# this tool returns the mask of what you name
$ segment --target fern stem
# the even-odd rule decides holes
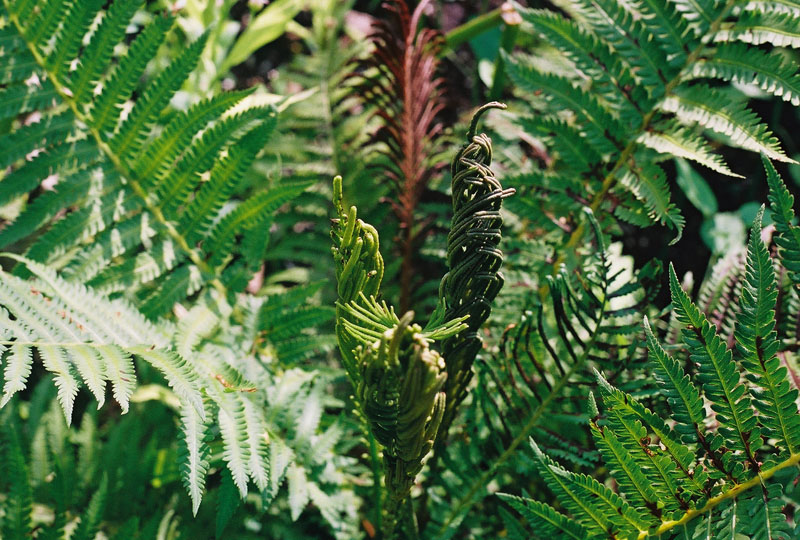
[[[407,538],[410,540],[419,540],[418,524],[417,522],[412,498],[409,495],[406,499],[404,507],[405,507],[406,530]]]
[[[667,533],[677,527],[684,525],[693,519],[710,511],[717,506],[727,500],[734,499],[743,492],[757,486],[761,486],[767,480],[783,469],[800,464],[800,453],[790,455],[790,457],[772,468],[763,470],[757,475],[746,482],[736,485],[729,490],[717,496],[712,498],[701,508],[687,511],[680,519],[676,520],[664,521],[656,530],[651,532],[645,531],[640,531],[637,539],[642,540],[654,536],[659,536]],[[613,538],[621,540],[621,538],[616,536]]]
[[[26,39],[25,43],[37,63],[47,74],[49,79],[62,101],[67,104],[74,114],[76,119],[85,124],[100,149],[114,166],[121,174],[131,188],[144,202],[146,207],[159,223],[164,226],[168,234],[187,255],[194,265],[203,273],[210,277],[209,282],[223,296],[227,296],[227,289],[216,276],[216,273],[188,243],[186,239],[164,215],[159,207],[153,204],[139,180],[130,168],[125,165],[122,161],[104,140],[96,126],[94,126],[90,119],[80,108],[73,98],[72,94],[48,68],[48,63],[32,42]],[[23,26],[18,17],[11,8],[8,0],[3,0],[9,19],[15,26],[20,35],[24,35]]]
[[[365,421],[363,427],[368,439],[370,454],[370,459],[373,478],[373,496],[375,505],[374,522],[377,531],[383,534],[383,515],[382,494],[381,484],[383,476],[383,470],[380,457],[378,453],[377,443],[373,435]]]
[[[445,36],[445,43],[440,52],[440,56],[444,56],[448,53],[462,44],[502,24],[503,20],[502,8],[497,8],[491,12],[478,16],[448,32]]]

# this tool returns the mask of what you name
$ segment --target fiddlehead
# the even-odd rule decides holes
[[[448,320],[445,324],[430,324],[423,330],[418,324],[412,324],[414,313],[409,311],[399,319],[392,308],[377,299],[383,274],[383,260],[378,249],[378,235],[375,229],[357,218],[357,210],[353,206],[346,214],[343,206],[341,177],[334,178],[334,201],[338,216],[333,222],[332,239],[338,284],[337,319],[337,336],[344,363],[354,388],[356,406],[370,436],[383,446],[383,465],[386,493],[382,534],[384,538],[393,539],[402,507],[435,440],[445,407],[445,397],[442,391],[446,377],[444,361],[438,353],[430,348],[431,341],[447,338],[466,328],[463,317]]]
[[[356,391],[364,415],[376,440],[384,446],[384,468],[387,493],[385,531],[386,538],[391,538],[397,524],[397,517],[434,442],[445,408],[445,396],[442,390],[446,377],[444,362],[441,356],[429,347],[430,341],[423,334],[420,325],[412,324],[413,312],[407,312],[396,326],[384,332],[379,341],[357,350],[361,379]]]
[[[452,180],[453,218],[448,238],[447,261],[449,270],[442,280],[439,295],[446,308],[444,320],[468,316],[466,329],[443,342],[443,355],[446,360],[448,378],[445,387],[447,403],[440,433],[445,435],[453,420],[457,407],[466,396],[467,388],[472,376],[471,366],[482,344],[478,331],[489,316],[492,302],[502,287],[504,280],[499,270],[504,256],[498,247],[501,237],[502,218],[500,212],[501,201],[515,192],[513,188],[503,189],[490,167],[492,159],[491,139],[485,134],[476,135],[478,121],[483,113],[493,108],[505,109],[505,104],[491,102],[480,108],[474,116],[467,134],[468,141],[456,155],[452,163]]]

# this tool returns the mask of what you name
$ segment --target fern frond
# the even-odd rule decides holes
[[[795,106],[800,105],[800,75],[795,67],[777,55],[770,54],[759,49],[736,43],[720,45],[712,57],[701,60],[694,64],[688,78],[708,78],[755,85],[764,91],[781,98]]]
[[[770,11],[751,10],[753,11],[745,11],[732,25],[722,27],[713,37],[714,41],[739,41],[754,45],[768,43],[778,47],[791,47],[796,48],[800,47],[800,17],[797,13],[786,12],[782,13]]]
[[[0,435],[0,453],[2,460],[3,481],[0,485],[7,487],[8,498],[4,505],[4,514],[0,520],[0,530],[5,538],[23,538],[30,533],[32,522],[32,509],[33,499],[26,461],[18,436],[15,424],[6,422],[4,417],[5,428]]]
[[[626,536],[646,526],[646,522],[637,511],[609,489],[590,477],[572,473],[561,467],[544,454],[533,440],[529,440],[536,459],[536,467],[540,474],[548,479],[548,484],[560,498],[567,509],[574,514],[578,521],[590,534],[595,535],[610,531]]]
[[[644,325],[647,341],[647,346],[651,360],[655,368],[655,375],[657,379],[663,386],[665,394],[677,421],[676,429],[686,441],[697,441],[697,430],[703,425],[705,417],[702,400],[699,392],[681,366],[677,361],[668,355],[654,336],[647,318],[644,318]]]
[[[168,17],[160,16],[155,18],[151,24],[147,25],[131,44],[126,54],[120,60],[103,83],[103,92],[94,100],[88,113],[99,133],[106,137],[113,132],[118,120],[118,115],[123,104],[130,96],[138,84],[148,61],[154,57],[166,34],[173,24],[173,20]]]
[[[673,299],[673,309],[677,320],[685,326],[681,333],[684,343],[699,366],[699,374],[705,393],[711,401],[712,408],[716,413],[727,447],[745,453],[750,465],[758,471],[758,465],[754,458],[754,453],[761,445],[760,433],[749,396],[734,363],[732,354],[717,334],[715,329],[682,289],[672,266],[670,272],[670,289]]]
[[[547,98],[552,100],[558,108],[569,110],[576,114],[584,125],[586,140],[598,154],[602,155],[619,150],[619,143],[612,134],[624,131],[623,126],[610,114],[606,110],[595,97],[563,77],[541,73],[512,57],[508,56],[505,60],[511,78],[519,87],[532,93],[545,89]]]
[[[575,422],[585,417],[585,411],[576,408],[571,389],[592,383],[582,375],[589,366],[603,366],[616,371],[637,361],[630,358],[641,341],[638,316],[652,293],[652,284],[660,273],[654,264],[641,269],[636,278],[620,278],[620,269],[612,266],[613,257],[605,243],[605,236],[591,214],[586,211],[587,227],[595,233],[596,243],[579,272],[569,272],[565,267],[548,282],[548,291],[543,302],[539,302],[539,296],[529,300],[521,316],[514,310],[514,321],[504,332],[500,346],[500,353],[478,364],[479,390],[467,412],[474,414],[483,408],[476,403],[480,394],[486,401],[485,419],[466,417],[464,438],[470,443],[451,440],[445,457],[457,480],[445,482],[447,508],[436,508],[445,518],[429,526],[437,539],[461,530],[459,524],[473,504],[486,494],[484,487],[510,463],[522,467],[522,462],[516,460],[517,449],[524,444],[532,433],[543,433],[541,441],[566,458],[581,463],[592,462],[592,458],[574,446],[579,445]],[[488,470],[476,476],[475,471],[488,460],[495,464]],[[511,441],[505,449],[497,449],[496,441],[503,436]],[[493,427],[489,437],[479,429],[488,421]],[[514,270],[516,260],[512,254],[505,263]],[[553,437],[549,430],[570,434],[565,437]],[[680,453],[681,459],[693,459],[689,451]],[[516,264],[527,265],[530,258],[524,257]]]
[[[87,94],[92,92],[112,57],[114,47],[122,40],[126,28],[141,4],[141,0],[132,0],[125,2],[113,2],[107,12],[103,13],[102,19],[97,29],[91,38],[87,46],[79,57],[76,73],[72,75],[70,87],[75,99],[79,102],[83,102]]]
[[[674,244],[681,239],[685,221],[676,205],[670,201],[670,192],[663,169],[655,164],[638,161],[625,168],[619,178],[619,183],[627,189],[643,204],[650,219],[664,224],[668,224],[677,231],[677,236],[670,242]]]
[[[752,111],[732,102],[721,93],[704,85],[695,85],[676,92],[674,97],[667,98],[659,105],[663,111],[674,113],[680,121],[691,124],[698,124],[705,128],[729,137],[734,145],[756,152],[762,152],[772,159],[780,161],[791,161],[782,151],[777,140],[764,124],[760,123],[757,117]]]
[[[415,270],[419,264],[414,253],[421,227],[415,226],[421,197],[434,178],[447,164],[441,157],[444,127],[439,117],[445,107],[444,82],[437,74],[443,38],[437,31],[419,26],[429,0],[421,1],[412,11],[406,0],[391,0],[383,4],[386,16],[375,21],[369,39],[374,48],[373,52],[354,63],[354,73],[351,78],[353,90],[377,126],[365,146],[369,167],[381,172],[391,188],[391,207],[400,225],[398,249],[402,261],[400,271],[400,312],[408,311],[413,305],[411,295],[418,280]]]
[[[787,376],[787,370],[776,356],[779,346],[776,329],[775,312],[778,290],[773,265],[766,247],[761,238],[761,226],[763,208],[754,221],[748,246],[745,277],[743,284],[736,326],[735,338],[742,356],[741,360],[748,373],[750,382],[762,388],[755,395],[754,405],[759,412],[759,421],[766,429],[766,434],[778,440],[780,447],[794,455],[800,444],[800,416],[797,412],[798,391],[790,386]]]
[[[14,84],[0,91],[13,93],[3,100],[6,113],[15,115],[26,109],[42,113],[42,125],[12,130],[8,137],[12,151],[7,160],[12,167],[0,188],[0,201],[9,202],[30,193],[18,218],[0,234],[0,244],[28,246],[28,258],[53,264],[72,280],[92,283],[105,292],[125,291],[129,297],[147,297],[148,315],[154,317],[169,311],[172,305],[208,286],[225,293],[243,289],[263,258],[263,250],[251,251],[252,244],[232,245],[236,235],[252,236],[255,228],[267,222],[276,208],[265,203],[257,209],[253,203],[222,224],[228,227],[200,249],[198,244],[210,229],[226,216],[222,201],[239,195],[242,175],[266,141],[275,124],[274,110],[256,107],[229,114],[248,92],[222,94],[191,106],[162,129],[156,129],[162,112],[198,62],[206,37],[198,38],[139,92],[142,75],[168,34],[174,19],[158,16],[143,28],[109,69],[108,63],[139,3],[117,1],[98,14],[99,3],[53,2],[34,12],[33,20],[52,26],[52,43],[38,43],[43,29],[21,15],[27,7],[6,1],[10,23],[28,49],[24,56],[35,63],[34,72],[43,87]],[[50,176],[58,181],[55,190],[35,193],[43,178]],[[18,158],[37,155],[27,164]],[[36,233],[35,242],[27,242]]]
[[[80,517],[80,522],[77,528],[70,538],[76,540],[92,540],[98,532],[99,526],[104,512],[104,508],[108,494],[108,480],[105,475],[101,480],[97,490],[92,496],[85,511]]]
[[[623,518],[629,503],[647,523],[630,522],[628,531],[620,520],[596,535],[611,538],[711,538],[736,537],[783,540],[794,537],[785,513],[788,500],[785,493],[800,459],[797,449],[800,426],[796,389],[791,385],[789,369],[779,359],[787,344],[778,338],[775,309],[785,292],[776,276],[776,269],[782,270],[780,257],[774,261],[762,237],[763,206],[753,225],[745,259],[738,255],[722,263],[743,265],[739,297],[736,306],[719,308],[737,314],[731,349],[705,315],[682,288],[672,267],[669,272],[673,314],[689,356],[685,365],[695,381],[684,371],[683,359],[672,358],[658,342],[646,318],[644,323],[651,366],[672,413],[667,421],[647,407],[636,397],[611,385],[600,373],[596,373],[605,409],[602,413],[590,397],[590,428],[619,490],[619,501],[601,493],[589,478],[578,482],[580,475],[566,471],[534,446],[539,473],[573,518],[585,526],[591,538],[588,509],[576,497],[577,491],[566,491],[563,478],[571,479],[570,487],[580,486],[587,498],[591,491],[612,504]],[[767,161],[774,212],[786,224],[790,224],[791,199]],[[718,304],[719,283],[704,288],[703,306],[711,308]],[[714,412],[714,423],[706,417],[705,403]],[[541,514],[555,511],[538,503]],[[728,285],[724,294],[733,296],[733,287]]]
[[[642,135],[639,139],[640,143],[662,154],[668,154],[678,157],[682,157],[696,162],[724,175],[742,178],[742,176],[734,173],[729,169],[720,156],[711,153],[710,145],[700,137],[693,134],[684,128],[670,129],[668,128],[662,132],[653,131]]]
[[[542,537],[556,537],[554,535],[564,538],[570,538],[576,540],[583,540],[589,536],[584,527],[555,510],[548,505],[533,500],[500,493],[501,498],[506,501],[515,509],[534,527],[541,532]]]
[[[504,108],[500,103],[489,103],[478,110],[473,117],[467,136],[467,142],[454,157],[451,169],[452,178],[453,216],[447,243],[448,273],[442,278],[439,289],[439,297],[445,308],[444,321],[451,321],[468,316],[465,329],[443,341],[442,348],[447,367],[445,390],[447,401],[442,424],[443,433],[447,433],[459,404],[465,398],[467,387],[472,377],[472,364],[482,343],[478,331],[490,315],[491,304],[503,285],[504,279],[499,270],[502,263],[502,253],[499,249],[502,220],[500,209],[503,200],[514,193],[513,189],[504,189],[490,168],[492,157],[491,140],[484,134],[476,135],[478,121],[483,113],[493,108]]]
[[[709,132],[723,135],[724,144],[766,154],[772,159],[791,162],[770,130],[746,105],[746,98],[739,89],[719,82],[753,84],[796,105],[798,66],[783,59],[780,51],[760,48],[755,44],[768,43],[776,47],[794,45],[791,33],[796,31],[796,9],[781,1],[774,10],[752,1],[739,5],[703,0],[650,1],[582,0],[559,3],[566,16],[551,11],[514,8],[543,40],[554,44],[567,62],[548,62],[509,53],[505,58],[509,73],[540,118],[521,122],[531,136],[544,137],[547,148],[546,170],[533,163],[530,175],[542,179],[529,186],[519,185],[528,205],[561,226],[552,227],[554,244],[563,235],[569,248],[576,246],[585,230],[574,225],[583,206],[611,211],[615,219],[603,218],[604,230],[612,230],[620,220],[643,227],[655,222],[674,227],[680,232],[684,221],[672,200],[666,177],[655,164],[665,156],[686,157],[725,175],[737,175],[714,150],[720,140]],[[570,189],[565,182],[554,188],[546,179],[564,177],[579,187]],[[561,252],[552,265],[555,272],[567,257]]]
[[[778,235],[775,242],[779,246],[783,265],[788,271],[790,278],[796,285],[800,287],[800,227],[794,225],[795,212],[793,208],[794,198],[788,190],[772,164],[766,157],[761,157],[766,170],[769,189],[769,196],[771,215],[774,221]]]

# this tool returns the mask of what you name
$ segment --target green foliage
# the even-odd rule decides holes
[[[754,222],[744,264],[743,281],[736,308],[735,349],[729,348],[713,324],[680,286],[674,270],[670,267],[670,287],[674,314],[690,363],[678,362],[661,347],[645,318],[649,363],[660,383],[672,414],[670,423],[636,397],[611,385],[600,373],[596,373],[605,410],[601,412],[590,396],[590,425],[595,442],[617,486],[619,495],[593,478],[574,473],[555,463],[531,440],[538,472],[575,521],[544,504],[524,499],[510,499],[531,525],[579,538],[665,538],[700,537],[793,538],[790,527],[782,511],[786,503],[782,494],[787,491],[785,470],[796,466],[800,457],[796,452],[800,430],[800,413],[797,406],[798,390],[791,385],[788,368],[781,362],[782,345],[777,338],[775,311],[779,291],[775,266],[762,239],[761,211]],[[767,161],[774,212],[781,212],[779,192],[782,182]],[[704,402],[713,410],[713,422],[705,415]]]
[[[800,247],[793,192],[778,176],[795,155],[791,122],[800,102],[796,56],[800,11],[795,2],[558,0],[555,13],[510,4],[470,19],[475,1],[455,0],[444,5],[321,0],[272,2],[0,0],[0,537],[56,539],[302,538],[443,540],[454,538],[794,538],[800,535],[796,465],[800,431],[797,409]],[[691,277],[670,272],[671,309],[663,306],[660,265],[646,260],[667,248],[635,228],[658,222],[683,230],[683,198],[669,195],[672,176],[706,220],[702,236],[720,254],[719,232],[732,248],[712,266],[693,297]],[[744,176],[751,161],[732,147],[762,153],[768,177],[771,220],[759,213],[748,244],[740,243],[758,205],[750,202],[734,216],[741,231],[721,231],[730,201],[716,175]],[[479,108],[469,127],[463,113],[502,95],[511,107],[488,120],[494,144],[476,129],[479,116],[498,102]],[[674,265],[683,270],[697,235],[687,234]],[[732,201],[755,194],[746,180],[729,187]],[[461,148],[447,148],[462,128],[468,136]],[[330,176],[336,217],[330,234]],[[531,437],[534,452],[518,452]]]
[[[598,458],[581,446],[587,444],[575,427],[588,418],[586,411],[575,399],[582,396],[583,388],[593,380],[586,374],[591,367],[612,371],[617,378],[626,370],[635,370],[641,367],[639,315],[652,299],[661,272],[657,265],[648,265],[633,276],[618,266],[594,217],[587,210],[585,219],[595,234],[595,243],[584,257],[584,268],[579,272],[568,272],[565,267],[556,275],[549,278],[549,292],[547,297],[530,299],[517,322],[510,324],[502,335],[498,351],[478,363],[478,384],[464,423],[464,440],[449,440],[447,458],[449,477],[442,482],[446,494],[434,509],[438,515],[429,526],[431,538],[450,538],[465,526],[479,522],[473,510],[488,494],[486,487],[493,480],[515,485],[515,476],[507,472],[526,468],[526,464],[516,456],[516,450],[533,433],[548,451],[578,465],[592,465]],[[506,263],[509,275],[516,280],[528,254],[511,252]],[[475,474],[487,462],[491,464],[488,470]]]
[[[318,432],[322,409],[317,392],[276,391],[278,376],[256,366],[278,352],[287,368],[333,341],[315,329],[332,321],[332,310],[314,305],[309,291],[281,294],[281,287],[265,298],[252,297],[243,313],[229,304],[261,270],[270,230],[278,210],[312,184],[308,181],[276,183],[254,191],[246,177],[252,163],[268,141],[277,121],[274,108],[246,105],[252,91],[227,92],[200,100],[179,112],[167,108],[199,59],[207,37],[196,40],[143,86],[140,79],[168,36],[173,19],[158,15],[126,41],[126,34],[140,3],[116,1],[104,10],[100,2],[5,2],[0,11],[9,64],[3,67],[3,140],[12,150],[4,156],[0,201],[21,210],[0,232],[0,241],[13,268],[0,274],[2,305],[3,396],[0,406],[13,407],[14,398],[40,377],[38,363],[52,377],[67,424],[86,408],[78,389],[86,387],[100,409],[109,391],[123,414],[141,400],[162,400],[180,414],[180,429],[174,432],[168,450],[178,467],[174,472],[190,495],[190,516],[199,512],[201,498],[226,468],[239,498],[246,498],[252,480],[266,509],[277,496],[291,458],[294,468],[319,469],[343,431],[330,431],[327,444],[313,453],[306,449]],[[348,488],[330,495],[314,471],[308,473],[309,498],[293,508],[293,521],[312,500],[332,526],[348,537],[353,517],[343,510],[354,496]],[[104,513],[103,488],[89,502],[73,538],[93,538]],[[19,507],[7,520],[10,538],[29,533],[28,497],[14,491],[7,493]],[[286,431],[285,398],[293,396],[320,414],[306,419],[302,429]],[[24,466],[11,487],[20,491],[27,483]],[[274,310],[289,310],[301,304],[309,304],[289,317]],[[11,441],[9,462],[21,461]],[[175,310],[178,320],[162,317]],[[67,465],[55,475],[71,474]],[[328,474],[326,483],[342,483]],[[225,498],[224,490],[211,499]]]
[[[747,84],[795,105],[799,104],[797,62],[758,46],[797,47],[798,12],[793,4],[775,12],[760,3],[714,2],[633,2],[575,0],[558,3],[565,15],[551,10],[516,8],[535,36],[556,49],[545,51],[547,60],[509,53],[505,58],[510,76],[524,94],[532,114],[522,109],[517,121],[524,130],[547,145],[548,153],[544,166],[518,176],[523,196],[532,198],[535,214],[554,214],[567,220],[571,246],[581,239],[576,217],[582,205],[589,204],[605,228],[617,225],[610,217],[642,227],[657,222],[672,227],[680,239],[685,219],[671,197],[666,175],[660,163],[669,157],[687,159],[726,176],[738,176],[714,149],[721,144],[763,153],[772,160],[793,161],[783,152],[776,137],[748,106],[739,89],[718,83]],[[554,223],[543,222],[543,226],[555,232]]]
[[[139,92],[140,77],[173,26],[171,17],[157,17],[139,32],[119,61],[109,67],[110,59],[134,13],[136,2],[101,11],[99,4],[54,1],[43,5],[39,18],[47,19],[51,34],[42,34],[39,19],[22,17],[22,6],[6,5],[6,28],[27,46],[16,51],[22,61],[33,63],[31,74],[11,79],[3,91],[36,96],[41,89],[52,88],[49,99],[35,99],[5,112],[4,119],[35,110],[41,121],[21,126],[4,137],[15,144],[7,163],[13,170],[4,178],[0,199],[6,204],[31,192],[24,210],[0,235],[1,246],[26,245],[26,257],[62,270],[71,281],[86,283],[105,293],[125,292],[127,297],[143,300],[143,312],[151,319],[168,313],[172,306],[208,286],[230,294],[244,289],[243,275],[258,270],[265,242],[233,242],[270,226],[277,208],[303,191],[310,183],[280,184],[240,204],[230,199],[241,192],[242,178],[275,129],[275,112],[267,108],[241,106],[250,91],[225,93],[198,102],[184,111],[177,112],[155,136],[153,130],[167,104],[188,77],[205,45],[205,35],[190,45],[139,94],[129,111],[123,114],[134,92]],[[90,20],[100,16],[100,24],[78,59],[79,46]],[[39,192],[37,185],[49,174],[57,187]],[[55,38],[44,43],[44,36],[53,34]],[[33,154],[37,156],[27,161],[19,158]]]

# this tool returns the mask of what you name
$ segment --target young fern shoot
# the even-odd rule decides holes
[[[414,312],[408,311],[399,318],[393,308],[379,299],[384,263],[379,251],[378,234],[372,226],[358,219],[355,206],[346,212],[342,200],[342,182],[340,176],[334,179],[334,203],[338,217],[333,220],[332,238],[338,288],[336,331],[344,365],[355,391],[354,399],[369,433],[383,448],[383,464],[386,488],[382,535],[390,540],[396,534],[403,503],[407,501],[415,480],[435,442],[444,441],[456,407],[466,394],[473,361],[482,343],[477,332],[488,316],[491,303],[504,282],[498,271],[503,256],[497,247],[500,240],[500,203],[514,190],[503,190],[491,171],[491,142],[486,135],[475,135],[478,118],[488,109],[505,107],[491,102],[476,113],[468,133],[469,142],[458,152],[453,162],[453,223],[448,241],[448,261],[451,269],[442,281],[438,306],[425,328],[413,323]],[[408,512],[407,533],[414,532],[413,512]],[[431,348],[433,341],[443,341],[443,355]],[[449,412],[450,417],[446,424],[442,421]]]

